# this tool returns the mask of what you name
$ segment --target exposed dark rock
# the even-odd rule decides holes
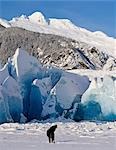
[[[65,69],[102,69],[109,57],[109,56],[94,47],[90,47],[85,43],[80,42],[63,37],[55,35],[49,34],[36,33],[31,31],[27,31],[27,30],[15,27],[16,28],[7,28],[3,30],[2,31],[0,26],[0,59],[2,62],[2,64],[6,64],[8,57],[14,56],[13,55],[18,47],[21,47],[28,51],[29,53],[39,59],[43,64],[47,65],[51,65]]]

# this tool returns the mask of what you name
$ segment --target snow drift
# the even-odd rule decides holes
[[[31,56],[24,50],[18,48],[15,53],[13,57],[8,59],[8,61],[4,68],[0,70],[0,123],[7,122],[22,122],[29,121],[33,119],[41,120],[50,119],[55,119],[59,117],[65,118],[69,118],[78,121],[83,119],[96,120],[116,120],[116,106],[115,108],[116,102],[116,79],[111,77],[107,77],[101,78],[95,82],[94,80],[90,83],[88,76],[82,76],[82,75],[65,72],[56,68],[50,67],[43,67],[37,59]]]

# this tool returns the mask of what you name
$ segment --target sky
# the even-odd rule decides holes
[[[78,26],[83,27],[91,31],[101,31],[112,37],[116,37],[116,12],[115,14],[116,6],[116,2],[113,0],[80,0],[82,1],[76,0],[0,0],[0,17],[9,20],[14,17],[17,16],[19,16],[23,14],[27,15],[31,15],[33,12],[38,11],[42,12],[48,20],[48,18],[67,18],[71,20],[74,24]]]

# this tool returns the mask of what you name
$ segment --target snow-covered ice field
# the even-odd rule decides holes
[[[78,123],[70,122],[65,123],[57,122],[58,128],[56,132],[56,143],[54,144],[49,144],[48,141],[46,134],[46,130],[52,125],[54,124],[50,123],[38,123],[20,124],[14,123],[4,124],[0,125],[0,150],[104,150],[115,150],[116,148],[116,122],[101,123],[87,122],[82,122]]]

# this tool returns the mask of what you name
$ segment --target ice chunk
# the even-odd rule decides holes
[[[11,122],[12,120],[11,115],[10,117],[9,109],[7,101],[5,101],[3,93],[3,88],[4,87],[0,86],[0,123]]]
[[[39,88],[41,95],[43,98],[47,98],[49,94],[51,89],[52,89],[52,85],[51,78],[49,77],[45,78],[44,78],[40,80],[36,79],[33,81],[33,85],[37,86]]]
[[[81,102],[82,102],[84,114],[84,119],[95,120],[108,120],[113,121],[111,120],[116,120],[116,93],[116,88],[113,78],[109,76],[105,76],[102,81],[102,78],[101,81],[102,83],[98,82],[97,78],[96,80],[95,78],[90,85],[90,86],[87,91],[83,94]]]
[[[20,120],[21,114],[23,111],[23,100],[21,94],[20,88],[18,84],[13,78],[9,76],[10,77],[7,77],[3,83],[4,93],[4,97],[5,101],[9,102],[8,103],[9,111],[12,118],[15,122],[19,122]]]
[[[52,88],[55,86],[60,79],[63,73],[63,71],[55,68],[51,68],[53,69],[48,69],[50,70],[49,73],[51,78]]]
[[[74,113],[73,109],[74,103],[79,103],[81,99],[82,94],[83,94],[88,87],[89,85],[89,81],[87,77],[85,77],[68,73],[63,73],[60,79],[51,91],[50,94],[47,99],[44,105],[43,104],[42,117],[50,118],[48,117],[54,117],[54,118],[62,115],[63,111],[67,110],[67,115],[66,113],[65,117],[69,117],[70,116]]]
[[[67,109],[68,109],[73,105],[71,104],[75,101],[74,100],[78,102],[80,102],[80,98],[87,88],[88,88],[89,84],[89,79],[87,77],[73,74],[69,73],[64,73],[59,81],[56,85],[56,93],[57,99],[62,108]]]
[[[21,113],[20,122],[21,123],[26,123],[27,119],[24,115],[25,114]]]
[[[36,76],[39,71],[39,70],[41,67],[41,65],[35,57],[31,56],[24,50],[20,48],[18,48],[15,53],[15,54],[12,59],[12,66],[15,68],[17,77],[18,79],[22,79],[23,75],[25,78],[29,78],[30,76],[30,78],[34,76]]]
[[[19,47],[16,51],[14,56],[12,57],[11,62],[11,74],[16,80],[20,86],[21,88],[21,93],[23,97],[23,111],[25,116],[28,117],[29,110],[30,104],[30,98],[31,86],[34,79],[36,79],[36,78],[41,76],[42,72],[42,66],[39,62],[35,57],[31,56],[24,50],[20,48]]]
[[[43,106],[42,114],[41,115],[43,119],[51,118],[55,118],[58,117],[58,114],[55,108],[56,107],[57,99],[56,94],[56,90],[57,89],[53,88],[50,93],[50,94],[47,99],[45,104]]]

